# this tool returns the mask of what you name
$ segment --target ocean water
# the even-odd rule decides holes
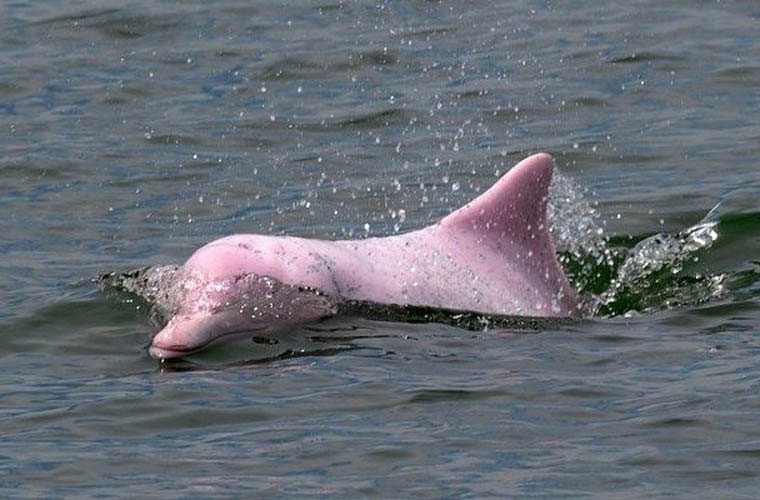
[[[755,498],[760,488],[760,173],[760,4],[752,1],[512,2],[217,2],[5,2],[0,8],[0,411],[0,493],[3,497],[188,496],[449,497],[656,497]],[[425,227],[483,191],[520,159],[537,150],[553,153],[565,183],[556,188],[554,218],[564,264],[590,304],[588,317],[535,330],[471,330],[451,324],[336,318],[314,330],[287,331],[275,345],[247,338],[176,363],[156,363],[145,350],[155,329],[144,304],[98,286],[97,276],[146,266],[180,263],[205,242],[236,231],[332,238],[381,236]]]

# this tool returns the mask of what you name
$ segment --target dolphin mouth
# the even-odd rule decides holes
[[[174,349],[169,349],[152,345],[148,349],[148,354],[154,359],[162,360],[167,359],[180,358],[187,355],[192,353],[193,351],[180,350]]]
[[[243,329],[230,331],[208,340],[204,342],[192,345],[182,344],[178,344],[164,345],[160,342],[156,343],[155,341],[149,346],[148,351],[149,355],[155,359],[160,360],[172,359],[184,357],[206,349],[211,345],[216,343],[221,339],[225,339],[231,336],[237,336],[247,334],[253,334],[259,331],[265,330],[265,328],[247,328]]]
[[[205,347],[205,345],[194,347],[177,346],[165,347],[155,345],[151,345],[148,349],[150,356],[155,359],[161,360],[179,358],[189,355]]]

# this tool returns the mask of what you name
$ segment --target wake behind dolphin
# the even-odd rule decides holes
[[[161,268],[164,275],[143,276],[142,297],[160,305],[159,312],[167,322],[153,339],[149,354],[160,359],[180,357],[201,349],[214,341],[234,333],[253,332],[271,334],[346,311],[350,304],[360,303],[464,311],[491,315],[529,317],[571,317],[580,313],[577,295],[559,264],[546,217],[549,188],[555,166],[551,156],[538,153],[518,163],[486,192],[432,226],[404,234],[381,238],[334,241],[260,235],[234,235],[211,242],[195,252],[182,267]]]

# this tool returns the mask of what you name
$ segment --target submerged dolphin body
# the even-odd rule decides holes
[[[489,190],[434,225],[402,235],[360,240],[331,241],[260,235],[233,235],[212,242],[197,250],[177,272],[181,291],[173,316],[153,340],[149,352],[155,358],[171,358],[189,354],[226,335],[245,332],[274,333],[288,327],[311,322],[335,314],[341,301],[361,300],[385,304],[406,304],[505,315],[540,316],[572,316],[578,313],[577,297],[558,262],[546,219],[546,206],[554,162],[548,154],[536,154],[518,163]]]

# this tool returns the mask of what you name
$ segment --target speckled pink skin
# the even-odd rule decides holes
[[[337,299],[369,300],[381,303],[420,305],[506,315],[544,316],[571,316],[577,314],[577,298],[558,262],[546,221],[546,204],[554,163],[548,154],[536,154],[520,162],[485,193],[432,226],[401,235],[360,240],[330,241],[259,235],[235,235],[216,240],[197,250],[183,266],[182,273],[192,277],[193,286],[189,286],[180,311],[153,340],[150,352],[154,357],[167,358],[186,355],[227,334],[246,331],[274,332],[287,326],[316,320],[326,315],[329,305],[314,303],[280,304],[280,310],[289,309],[286,314],[253,317],[250,313],[262,299],[248,288],[242,291],[233,284],[238,277],[251,274],[272,278],[284,284],[311,287]],[[229,285],[213,287],[214,282]]]

